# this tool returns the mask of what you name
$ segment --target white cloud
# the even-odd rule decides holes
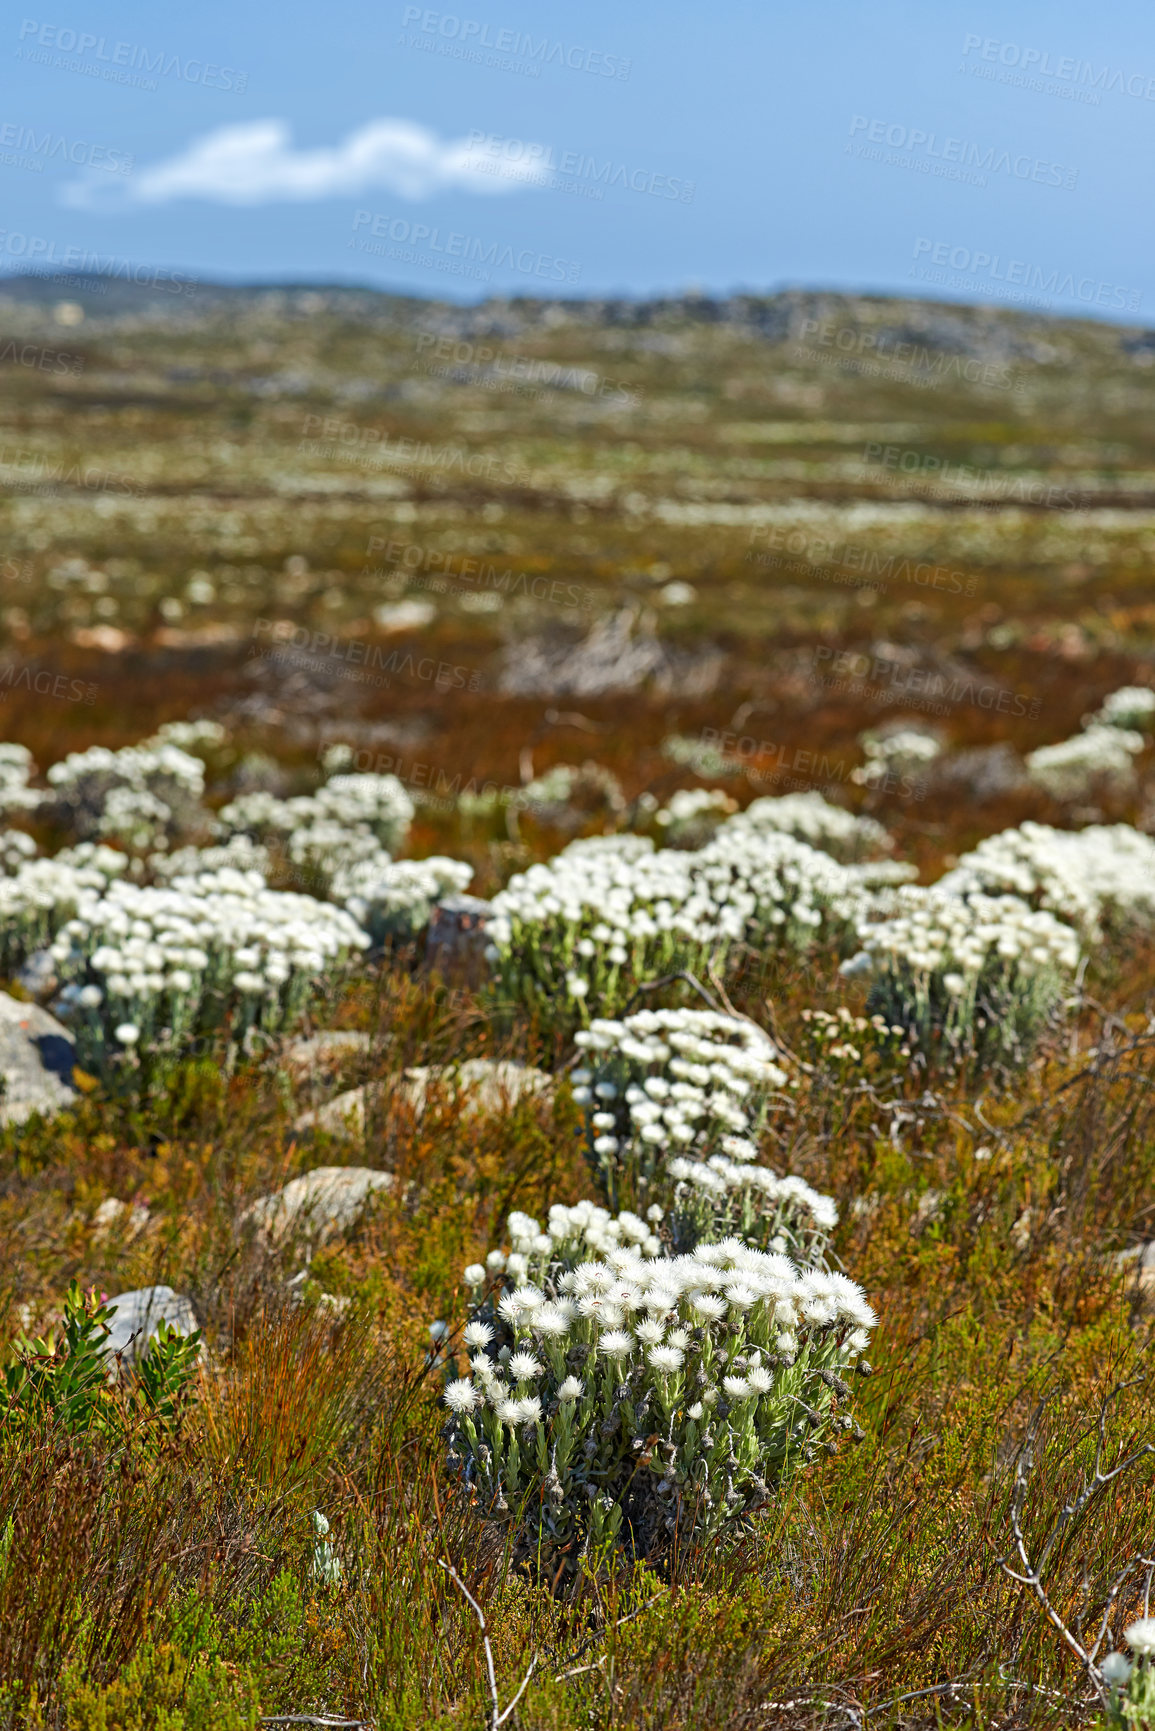
[[[68,184],[61,191],[62,202],[75,208],[92,209],[163,205],[188,197],[237,206],[255,206],[275,202],[303,202],[382,190],[415,202],[449,189],[492,195],[541,184],[546,175],[532,162],[543,154],[542,147],[525,146],[530,161],[511,162],[487,152],[467,138],[444,141],[418,123],[393,118],[370,121],[332,148],[294,149],[288,124],[276,119],[225,126],[207,134],[176,155],[115,182],[106,174]]]

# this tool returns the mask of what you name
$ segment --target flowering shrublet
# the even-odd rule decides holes
[[[271,858],[269,849],[245,835],[232,835],[225,843],[200,847],[191,846],[147,856],[148,873],[156,880],[167,882],[178,876],[191,876],[228,869],[257,874],[267,881],[271,871]]]
[[[894,850],[894,839],[882,825],[870,817],[856,815],[828,802],[817,790],[757,799],[722,827],[721,836],[747,827],[759,831],[773,830],[790,835],[846,863],[868,859]]]
[[[1155,926],[1155,840],[1128,825],[1093,826],[1077,831],[1061,831],[1040,823],[1028,822],[984,839],[941,880],[937,888],[964,895],[980,892],[1014,894],[1074,925],[1086,939],[1095,939],[1105,930],[1122,931],[1135,925]]]
[[[1142,732],[1155,729],[1155,691],[1147,687],[1130,686],[1119,689],[1107,695],[1098,711],[1086,720],[1089,728],[1096,725],[1109,726]]]
[[[942,743],[933,735],[915,728],[905,727],[884,733],[866,732],[859,737],[867,762],[851,772],[851,779],[858,785],[874,787],[886,782],[891,777],[909,777],[926,771],[942,754]]]
[[[474,1491],[484,1517],[512,1525],[515,1553],[552,1574],[607,1544],[658,1559],[678,1546],[714,1540],[767,1502],[776,1486],[836,1430],[854,1428],[843,1406],[850,1392],[842,1377],[863,1352],[876,1319],[860,1288],[846,1276],[797,1268],[785,1255],[764,1253],[730,1238],[675,1257],[653,1253],[653,1236],[636,1216],[611,1217],[585,1202],[572,1209],[552,1209],[546,1231],[525,1215],[510,1223],[515,1241],[528,1247],[466,1271],[479,1302],[464,1337],[471,1374],[448,1385],[450,1464]]]
[[[589,1158],[613,1201],[622,1189],[636,1191],[639,1201],[665,1197],[664,1169],[669,1158],[680,1155],[702,1160],[726,1147],[729,1137],[756,1137],[765,1118],[771,1094],[789,1084],[772,1041],[756,1024],[713,1012],[676,1009],[638,1012],[621,1021],[597,1018],[574,1038],[590,1067],[573,1072],[574,1096],[585,1112]]]
[[[891,1025],[879,1012],[868,1016],[855,1015],[843,1004],[834,1012],[807,1008],[801,1012],[804,1031],[805,1049],[811,1062],[829,1071],[832,1067],[843,1080],[861,1069],[870,1054],[907,1059],[911,1053],[906,1042],[907,1028],[898,1024]]]
[[[30,858],[9,877],[0,878],[0,965],[10,972],[36,950],[42,948],[75,913],[84,894],[102,891],[129,867],[128,856],[101,844],[82,843],[51,858]]]
[[[235,1045],[253,1028],[272,1034],[292,1025],[302,1015],[315,991],[370,941],[346,912],[304,896],[269,890],[259,875],[225,870],[178,878],[165,889],[115,881],[105,888],[80,891],[74,916],[64,922],[51,947],[60,978],[66,983],[58,1005],[75,1027],[79,1060],[87,1067],[104,1072],[126,1046],[160,1058],[190,1039],[227,1029]]]
[[[1086,800],[1101,793],[1110,796],[1124,796],[1133,788],[1135,781],[1133,757],[1145,747],[1142,734],[1119,726],[1094,724],[1068,740],[1041,747],[1030,753],[1025,760],[1028,776],[1033,783],[1058,802]]]
[[[161,845],[174,835],[207,827],[210,820],[202,804],[205,780],[204,763],[172,743],[161,740],[115,750],[97,746],[71,754],[47,770],[53,816],[81,838],[97,836],[123,840],[135,848]]]
[[[13,875],[29,862],[37,857],[38,851],[36,844],[32,837],[19,830],[6,829],[0,831],[0,871],[5,875]]]
[[[244,794],[223,807],[217,817],[221,835],[245,834],[260,842],[279,838],[293,862],[330,875],[339,866],[370,856],[379,858],[381,850],[391,856],[405,840],[414,812],[413,802],[397,776],[366,773],[335,775],[313,794],[283,799],[262,790]]]
[[[228,737],[225,727],[220,723],[206,719],[198,720],[172,721],[162,724],[155,735],[145,744],[170,744],[191,755],[203,758],[219,750],[226,745]]]
[[[719,825],[737,811],[737,802],[721,789],[679,789],[671,795],[667,806],[656,811],[653,819],[668,846],[681,848],[699,848],[716,832]]]
[[[626,803],[620,782],[610,770],[592,761],[588,761],[580,766],[559,763],[521,788],[519,802],[541,821],[557,825],[570,824],[576,828],[588,817],[598,813],[617,818],[625,809]]]
[[[0,743],[0,811],[35,810],[44,800],[44,794],[28,785],[35,767],[31,753],[24,745],[13,743]]]
[[[623,1009],[640,982],[670,973],[726,967],[740,942],[807,949],[823,934],[840,935],[862,903],[855,877],[825,854],[781,833],[746,830],[720,834],[706,847],[694,853],[670,849],[643,851],[645,837],[598,838],[622,844],[598,849],[578,842],[553,859],[514,877],[494,901],[495,915],[489,925],[490,953],[500,985],[514,997],[551,1016],[570,998],[574,1021]]]
[[[894,916],[877,923],[863,922],[858,933],[864,949],[841,970],[873,975],[867,1013],[880,1015],[891,1027],[900,1026],[928,1060],[931,1056],[972,1057],[984,1066],[1003,1067],[1024,1061],[1079,961],[1077,933],[1047,912],[1033,910],[1015,896],[956,896],[941,890],[906,886],[893,893]]]
[[[667,1162],[662,1177],[672,1190],[665,1221],[675,1251],[689,1252],[699,1243],[735,1236],[755,1248],[791,1255],[797,1264],[819,1266],[838,1218],[836,1203],[795,1176],[780,1177],[755,1162],[756,1148],[738,1136],[723,1138],[726,1151],[703,1160],[676,1158]]]
[[[334,900],[339,901],[376,944],[391,936],[411,936],[428,925],[434,904],[445,895],[464,891],[474,875],[470,864],[443,856],[431,856],[424,859],[393,862],[386,856],[377,860],[366,860],[340,869],[334,875],[330,892]]]
[[[642,837],[621,837],[634,848],[580,849],[580,843],[514,877],[494,899],[494,914],[487,927],[490,956],[501,991],[547,1017],[584,1021],[589,1013],[622,1007],[640,980],[680,969],[703,968],[715,951],[740,934],[740,921],[723,913],[721,922],[696,917],[689,860],[694,857],[674,850],[651,851]],[[573,994],[573,980],[581,980],[585,991]]]

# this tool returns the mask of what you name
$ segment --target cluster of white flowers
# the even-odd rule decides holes
[[[546,1016],[566,1013],[579,1019],[623,1009],[639,983],[670,973],[727,967],[732,951],[743,940],[765,947],[808,948],[823,931],[839,933],[860,909],[862,892],[852,874],[825,855],[788,835],[744,829],[722,834],[700,851],[649,850],[645,838],[623,836],[573,844],[553,859],[514,877],[494,901],[489,954],[502,990]]]
[[[1127,825],[1091,826],[1075,832],[1061,831],[1039,823],[1027,822],[1018,828],[1006,830],[983,840],[940,880],[938,888],[965,896],[977,892],[1013,894],[1075,926],[1087,940],[1097,939],[1105,929],[1119,932],[1133,925],[1155,925],[1155,839]]]
[[[122,881],[78,891],[75,914],[63,922],[51,946],[59,976],[66,984],[61,1007],[74,1019],[80,1062],[101,1072],[126,1048],[161,1057],[194,1037],[225,1031],[236,1044],[253,1028],[276,1033],[300,1018],[314,992],[370,941],[345,911],[299,895],[270,891],[259,874],[227,869],[174,879],[170,887],[145,887]]]
[[[867,762],[851,772],[851,778],[857,785],[876,787],[894,777],[902,778],[917,775],[926,770],[942,753],[942,744],[935,736],[915,728],[903,728],[886,734],[867,732],[859,737]]]
[[[26,746],[14,743],[0,743],[0,812],[36,810],[44,798],[41,792],[28,786],[35,767],[31,753]]]
[[[812,1265],[819,1263],[839,1216],[833,1199],[816,1191],[797,1175],[781,1177],[755,1162],[756,1148],[738,1136],[723,1137],[724,1152],[702,1161],[677,1157],[666,1163],[664,1177],[674,1183],[667,1221],[674,1250],[687,1252],[698,1243],[735,1235],[755,1248],[792,1255],[796,1261]]]
[[[816,790],[805,792],[757,799],[722,827],[720,835],[730,834],[747,827],[760,831],[774,830],[790,835],[845,862],[858,861],[893,850],[895,840],[882,825],[870,817],[858,816],[829,802]]]
[[[1127,686],[1108,694],[1099,710],[1086,720],[1086,726],[1102,725],[1143,732],[1155,728],[1155,691],[1147,687]]]
[[[696,898],[740,926],[740,935],[759,948],[780,947],[805,952],[820,936],[839,936],[861,909],[861,890],[856,868],[839,865],[825,852],[778,830],[745,826],[737,818],[721,828],[712,843],[690,857]]]
[[[720,788],[679,790],[672,794],[667,805],[654,813],[654,822],[663,833],[663,840],[673,847],[699,847],[713,835],[723,820],[737,811],[737,802]]]
[[[202,827],[208,819],[202,804],[205,780],[204,763],[170,742],[159,741],[114,750],[98,746],[71,754],[47,770],[53,816],[80,837],[99,836],[118,839],[138,848],[162,846],[172,835]]]
[[[807,1049],[813,1061],[825,1068],[836,1066],[845,1073],[861,1065],[868,1051],[881,1051],[909,1058],[911,1049],[905,1044],[906,1028],[898,1024],[891,1025],[878,1012],[868,1016],[854,1015],[844,1004],[834,1012],[806,1008],[802,1012]]]
[[[1135,781],[1134,756],[1143,750],[1145,741],[1141,733],[1120,726],[1095,723],[1067,740],[1038,748],[1025,759],[1029,780],[1058,802],[1087,801],[1101,792],[1109,796],[1123,796],[1133,788]]]
[[[644,837],[614,837],[609,848],[574,844],[550,861],[515,876],[494,899],[494,912],[487,926],[489,953],[501,991],[547,1018],[567,1012],[582,1020],[585,1010],[623,1007],[638,981],[683,968],[701,968],[713,953],[741,934],[740,920],[709,920],[707,906],[694,904],[690,855],[674,850],[651,851]]]
[[[942,1048],[951,1057],[967,1056],[994,1067],[1022,1062],[1078,963],[1079,944],[1076,932],[1047,912],[1034,910],[1017,897],[976,894],[964,898],[939,889],[905,886],[894,893],[892,917],[858,927],[863,951],[842,966],[843,974],[870,973],[873,983],[867,1010],[904,1029],[908,1040],[929,1057]]]
[[[674,1009],[638,1012],[620,1021],[600,1018],[575,1035],[575,1044],[588,1057],[590,1068],[573,1071],[574,1098],[585,1112],[589,1157],[613,1202],[623,1183],[637,1191],[639,1200],[655,1197],[668,1157],[681,1154],[701,1161],[728,1145],[728,1139],[755,1137],[763,1124],[771,1093],[789,1085],[772,1040],[754,1023],[708,1011]]]
[[[9,973],[34,951],[47,945],[66,920],[75,914],[82,896],[103,890],[129,866],[128,856],[101,844],[85,843],[50,858],[30,858],[9,877],[0,878],[0,962]]]
[[[340,867],[334,874],[329,894],[342,904],[376,944],[391,936],[411,936],[428,924],[435,903],[448,894],[464,891],[474,875],[470,864],[443,856],[394,862],[385,855],[375,860],[369,859]]]
[[[464,1334],[471,1374],[448,1384],[450,1464],[474,1491],[487,1518],[512,1524],[515,1553],[554,1572],[607,1545],[654,1557],[679,1543],[710,1541],[766,1503],[775,1485],[838,1429],[853,1430],[844,1375],[860,1358],[876,1319],[860,1287],[843,1275],[799,1267],[783,1254],[762,1252],[734,1238],[699,1244],[688,1254],[666,1255],[650,1221],[585,1204],[551,1210],[545,1230],[527,1215],[510,1220],[514,1250],[465,1269],[477,1306]]]
[[[149,855],[146,862],[149,873],[157,880],[167,882],[178,876],[191,876],[228,869],[257,874],[267,881],[270,870],[270,854],[267,848],[241,833],[230,837],[226,843],[204,847],[191,846]]]
[[[276,842],[294,866],[305,868],[322,883],[339,869],[368,859],[383,864],[403,842],[414,814],[414,804],[397,776],[365,773],[335,775],[313,794],[282,799],[263,790],[244,794],[223,807],[218,815],[218,829],[223,836],[246,835],[259,841]]]
[[[10,829],[0,830],[0,871],[6,875],[12,875],[31,860],[37,857],[38,851],[37,846],[33,838],[24,832]]]
[[[173,721],[164,723],[150,740],[143,742],[147,745],[170,744],[194,756],[201,756],[218,750],[227,742],[227,732],[222,724],[206,719],[192,721]]]
[[[524,786],[521,791],[521,800],[527,808],[547,821],[564,815],[573,808],[603,809],[614,815],[625,810],[625,799],[619,780],[610,770],[592,761],[588,761],[580,766],[561,764],[553,767]]]

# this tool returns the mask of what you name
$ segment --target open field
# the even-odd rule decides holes
[[[139,1376],[61,1402],[28,1393],[29,1341],[12,1345],[0,1456],[0,1726],[159,1731],[286,1721],[481,1727],[496,1714],[473,1594],[489,1628],[498,1697],[522,1728],[1121,1724],[1098,1663],[1146,1608],[1155,1560],[1151,1385],[1155,1218],[1155,747],[1149,719],[1088,721],[1120,689],[1155,690],[1155,443],[1151,332],[1016,312],[819,294],[714,301],[443,304],[333,289],[134,291],[112,281],[0,283],[0,734],[32,754],[4,785],[4,990],[73,1014],[76,1065],[62,1109],[0,1130],[0,1327],[5,1343],[57,1329],[69,1283],[112,1297],[159,1283],[190,1299],[204,1353],[154,1399]],[[497,1520],[482,1461],[465,1489],[461,1428],[447,1462],[445,1384],[472,1374],[463,1331],[485,1288],[461,1272],[511,1241],[507,1219],[586,1199],[662,1216],[664,1258],[682,1205],[620,1120],[600,1158],[576,1033],[593,1018],[706,1004],[764,1033],[777,1078],[742,1129],[759,1163],[834,1199],[837,1225],[757,1247],[851,1277],[877,1315],[863,1376],[860,1344],[811,1387],[814,1440],[790,1440],[775,1478],[714,1530],[669,1464],[670,1531],[636,1509],[597,1555],[586,1508],[550,1551],[522,1505]],[[222,845],[259,850],[260,893],[312,896],[311,911],[246,890],[245,919],[315,921],[271,999],[243,982],[138,988],[149,1022],[98,950],[111,904],[168,883],[166,853]],[[618,962],[584,908],[580,949],[556,907],[503,917],[458,965],[433,965],[428,904],[455,887],[490,899],[577,840],[609,833],[656,844],[694,911],[665,944],[636,924]],[[972,975],[884,950],[908,890],[972,863],[983,838],[1045,824],[1028,875],[952,884],[953,908],[1012,890],[1030,902],[1034,951],[985,950]],[[148,767],[123,806],[47,769],[95,745],[119,751],[190,721],[170,784]],[[318,1166],[390,1175],[336,1231],[251,1208]],[[64,887],[35,926],[26,859],[99,841],[126,857]],[[799,792],[874,824],[792,831],[787,850],[738,809]],[[466,862],[435,890],[376,887],[384,858]],[[1040,747],[1127,735],[1112,762],[1047,773]],[[188,890],[187,916],[203,936],[232,890],[220,877]],[[819,1361],[803,1341],[760,1348],[767,1379]],[[342,774],[381,777],[357,809],[322,790]],[[1138,1458],[1064,1518],[1095,1468]],[[698,901],[697,861],[712,861],[717,930]],[[26,962],[50,943],[59,977],[41,992]],[[1054,1523],[1041,1603],[1016,1547],[1038,1562]],[[1104,837],[1069,857],[1051,830]],[[251,971],[277,947],[253,924]],[[645,1471],[661,1446],[643,1425]]]

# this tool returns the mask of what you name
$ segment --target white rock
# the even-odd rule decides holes
[[[294,1121],[293,1129],[299,1133],[321,1131],[332,1136],[359,1140],[364,1134],[367,1102],[380,1096],[384,1091],[385,1084],[380,1081],[346,1090],[323,1105],[303,1112]]]
[[[470,1114],[494,1114],[509,1110],[527,1095],[540,1095],[552,1084],[552,1078],[541,1070],[509,1060],[470,1059],[453,1066],[411,1068],[405,1072],[405,1094],[419,1113],[425,1108],[429,1086],[441,1084],[464,1097],[461,1108]]]
[[[242,1221],[254,1223],[266,1241],[277,1241],[295,1232],[316,1244],[351,1229],[360,1218],[371,1196],[377,1191],[392,1188],[394,1181],[393,1174],[369,1168],[325,1166],[317,1168],[289,1182],[279,1191],[260,1198],[243,1212]]]
[[[374,1042],[370,1033],[351,1030],[325,1030],[308,1037],[291,1041],[282,1052],[279,1062],[297,1077],[310,1077],[322,1072],[334,1072],[355,1058],[368,1055]]]
[[[149,1220],[149,1208],[139,1204],[130,1205],[119,1198],[108,1197],[96,1208],[92,1221],[93,1237],[101,1239],[111,1236],[121,1235],[127,1238],[135,1238],[145,1229]]]
[[[401,1098],[419,1114],[426,1108],[430,1087],[447,1089],[458,1098],[462,1115],[497,1114],[508,1111],[524,1096],[542,1094],[553,1082],[546,1072],[508,1060],[470,1059],[454,1065],[413,1067],[407,1070],[398,1085]],[[375,1081],[340,1093],[327,1103],[300,1114],[294,1122],[296,1132],[322,1131],[330,1135],[360,1139],[365,1133],[367,1107],[381,1099],[390,1085],[384,1081]]]
[[[104,1345],[108,1355],[120,1354],[126,1367],[138,1364],[146,1354],[149,1343],[163,1321],[185,1336],[197,1331],[198,1323],[190,1300],[164,1285],[156,1285],[121,1294],[110,1301],[110,1308],[114,1313],[110,1319],[111,1332]]]

